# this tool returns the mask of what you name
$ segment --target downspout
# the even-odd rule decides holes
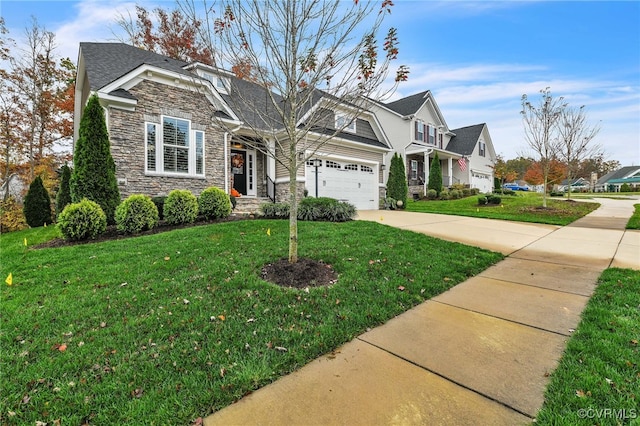
[[[228,167],[229,163],[228,154],[228,137],[230,133],[225,131],[224,136],[224,189],[225,193],[229,194],[229,172]]]

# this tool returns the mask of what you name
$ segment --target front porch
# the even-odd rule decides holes
[[[414,144],[406,150],[406,163],[408,190],[409,195],[414,194],[421,196],[425,196],[427,192],[430,168],[434,159],[435,152],[435,148]],[[445,151],[437,150],[438,154],[441,171],[442,181],[443,188],[449,188],[456,184],[460,184],[469,186],[469,182],[464,181],[454,173],[454,159],[456,164],[460,155],[449,153]]]

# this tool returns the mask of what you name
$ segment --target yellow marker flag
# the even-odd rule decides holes
[[[270,228],[268,228],[266,234],[267,232],[268,237],[269,236],[271,235]]]
[[[46,221],[44,224],[44,227],[47,227]]]
[[[9,273],[9,274],[6,279],[5,281],[7,285],[11,286],[12,284],[12,273]]]
[[[28,239],[24,238],[24,246],[27,246],[27,240]]]

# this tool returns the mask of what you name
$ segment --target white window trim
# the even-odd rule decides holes
[[[425,142],[426,142],[427,138],[426,137],[426,126],[425,122],[421,120],[416,120],[418,131],[416,132],[415,139],[416,141]],[[422,138],[417,137],[422,134]]]
[[[160,116],[160,123],[150,122],[145,122],[144,125],[145,163],[145,175],[191,178],[206,178],[206,135],[205,131],[192,129],[192,120],[166,115]],[[165,118],[180,120],[188,123],[189,144],[188,145],[188,173],[183,173],[177,172],[165,171],[164,164],[164,142],[163,125]],[[154,125],[156,129],[156,138],[155,142],[156,150],[156,166],[155,170],[149,170],[147,166],[148,160],[147,127],[149,124]],[[203,165],[201,174],[196,173],[196,134],[201,132],[203,141]]]

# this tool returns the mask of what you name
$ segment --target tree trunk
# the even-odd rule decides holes
[[[295,167],[296,158],[295,147],[294,145],[294,150],[289,159],[291,167],[289,167],[289,174],[290,208],[289,231],[289,255],[288,257],[289,263],[296,263],[298,260],[298,231],[297,214],[298,208],[297,185],[297,167]]]

